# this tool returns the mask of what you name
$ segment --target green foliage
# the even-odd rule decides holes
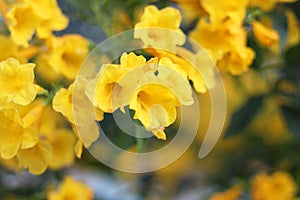
[[[247,126],[255,116],[260,109],[262,107],[263,103],[264,96],[260,95],[259,96],[255,96],[250,98],[242,107],[233,114],[231,118],[231,122],[229,126],[224,135],[225,137],[229,137],[236,134],[241,132],[241,131],[247,127]]]

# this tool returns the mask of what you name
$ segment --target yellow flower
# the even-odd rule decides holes
[[[75,79],[77,72],[81,65],[81,64],[89,52],[88,48],[89,44],[88,40],[83,37],[79,35],[73,34],[68,34],[61,37],[57,37],[53,36],[47,41],[46,46],[46,51],[39,56],[37,60],[37,73],[44,79],[50,82],[57,81],[62,75],[68,79],[71,80]]]
[[[24,168],[28,168],[29,172],[33,174],[41,174],[47,169],[48,163],[53,154],[53,150],[50,144],[45,140],[39,140],[37,144],[36,145],[32,147],[27,149],[23,149],[18,152],[17,157],[20,165]]]
[[[173,49],[177,45],[183,45],[185,41],[185,36],[181,30],[180,31],[181,16],[180,12],[176,9],[171,7],[167,7],[159,11],[155,6],[145,6],[144,13],[141,18],[141,21],[135,25],[134,38],[141,39],[146,47],[148,46],[157,48],[168,49]],[[144,28],[164,28],[162,29],[142,29]]]
[[[53,153],[52,158],[48,160],[48,164],[50,168],[55,169],[59,169],[66,166],[70,166],[74,162],[75,158],[75,154],[74,150],[76,143],[76,136],[68,127],[63,117],[58,113],[53,110],[51,106],[46,107],[41,116],[39,122],[39,130],[42,137],[46,139],[49,143],[53,149]]]
[[[290,47],[295,45],[299,43],[300,39],[300,30],[298,26],[299,23],[297,18],[295,14],[292,10],[288,10],[286,11],[287,21],[288,28],[287,43],[287,47]]]
[[[240,25],[242,25],[246,13],[246,9],[248,1],[249,0],[240,0],[238,3],[234,0],[227,0],[223,1],[215,0],[201,0],[201,4],[206,11],[207,11],[209,15],[210,23],[212,24],[213,28],[217,28],[222,25],[224,21],[229,19],[233,20],[235,24]]]
[[[72,108],[72,97],[74,85],[72,84],[71,84],[68,89],[62,88],[58,90],[53,99],[53,105],[52,105],[54,110],[61,113],[65,116],[67,120],[73,124],[75,124],[74,119]]]
[[[128,54],[124,53],[121,57],[120,65],[112,64],[104,65],[99,72],[94,80],[90,81],[86,91],[87,95],[93,104],[105,112],[112,112],[119,108],[123,109],[124,106],[129,105],[129,108],[135,110],[134,118],[140,120],[148,131],[152,131],[154,135],[161,139],[166,139],[164,132],[164,128],[168,126],[174,122],[176,118],[176,108],[180,105],[191,105],[193,102],[191,86],[189,84],[185,71],[181,69],[178,65],[173,63],[169,58],[163,57],[158,62],[158,58],[153,58],[148,61],[142,56],[137,56],[133,53]],[[155,81],[161,81],[156,84]],[[156,69],[158,73],[155,75]]]
[[[251,65],[255,55],[254,51],[246,46],[246,32],[241,25],[239,25],[230,19],[224,21],[222,25],[217,29],[213,25],[209,23],[204,20],[199,20],[199,21],[196,27],[190,34],[190,36],[206,49],[210,51],[212,57],[219,69],[223,71],[228,71],[233,74],[240,74],[248,70],[249,66]]]
[[[112,105],[112,95],[114,91],[119,86],[117,82],[125,73],[136,67],[142,66],[146,63],[146,59],[142,56],[137,56],[133,53],[128,54],[124,53],[121,57],[120,61],[120,65],[110,64],[102,66],[95,79],[91,81],[87,87],[86,93],[89,98],[95,107],[99,108],[105,112],[111,113],[115,111],[120,105]]]
[[[75,126],[75,122],[73,114],[73,100],[72,102],[73,96],[74,84],[71,84],[68,89],[62,88],[56,93],[53,99],[53,104],[52,106],[55,111],[59,112],[64,115],[65,118],[70,122],[73,129],[78,139],[74,148],[77,157],[80,158],[82,153],[82,142],[78,134]],[[95,107],[96,116],[98,121],[101,121],[103,118],[103,113],[100,109],[96,108]],[[78,127],[81,124],[77,124]]]
[[[93,193],[92,189],[85,184],[72,178],[73,177],[67,176],[69,177],[65,177],[60,187],[57,191],[50,191],[47,196],[47,199],[50,200],[63,200],[67,199],[78,200],[89,200],[93,199]]]
[[[174,53],[162,50],[149,48],[146,50],[153,55],[159,58],[165,57],[170,59],[171,61],[179,66],[181,70],[184,70],[189,80],[191,80],[196,91],[200,93],[206,93],[207,89],[211,89],[215,84],[214,75],[214,67],[213,63],[208,54],[208,52],[200,51],[198,53],[194,54],[186,49],[181,47],[177,47],[176,50],[176,54]],[[183,56],[183,57],[179,56],[178,53]],[[189,57],[189,61],[185,60]],[[197,71],[199,68],[200,72]],[[203,78],[205,75],[205,79]],[[188,62],[191,61],[192,63]],[[207,81],[206,84],[205,80]]]
[[[201,1],[197,0],[174,0],[179,6],[182,11],[184,24],[186,24],[186,22],[191,23],[192,23],[194,19],[198,18],[200,16],[207,16],[207,12],[206,11],[201,4]]]
[[[52,31],[57,31],[62,30],[66,28],[68,24],[68,19],[63,15],[58,6],[56,0],[42,0],[38,1],[30,0],[21,0],[7,5],[2,1],[0,7],[2,7],[1,11],[7,25],[10,31],[12,40],[19,45],[28,46],[28,42],[32,37],[36,31],[38,37],[43,39],[48,37],[52,35]]]
[[[168,89],[159,85],[152,84],[143,87],[138,90],[133,96],[130,100],[130,108],[135,110],[135,114],[133,118],[135,119],[139,119],[145,127],[148,130],[152,131],[155,136],[159,139],[166,140],[166,136],[163,129],[173,123],[176,119],[176,107],[180,105],[174,94]]]
[[[48,139],[48,141],[50,144],[53,150],[53,154],[51,158],[49,159],[48,164],[51,169],[59,169],[63,167],[72,165],[73,164],[75,159],[74,152],[75,143],[76,137],[72,131],[65,129],[55,129],[51,134],[55,135],[55,136]]]
[[[261,45],[266,46],[270,46],[279,41],[279,37],[278,32],[265,26],[261,23],[257,21],[255,21],[250,24],[252,24],[253,32],[256,38],[259,42]]]
[[[238,200],[242,193],[242,188],[239,186],[235,186],[223,192],[217,193],[213,195],[213,196],[208,199],[211,200]]]
[[[14,157],[20,149],[25,149],[33,147],[37,143],[38,137],[38,131],[30,126],[25,126],[21,117],[16,109],[12,108],[0,111],[0,119],[1,123],[0,128],[0,149],[1,157],[6,159],[10,159]],[[26,117],[24,115],[23,119]]]
[[[20,64],[19,61],[13,58],[6,59],[7,60],[0,62],[0,99],[6,99],[2,103],[6,103],[13,102],[17,104],[23,105],[27,105],[34,100],[37,94],[42,89],[38,85],[34,84],[34,73],[33,68],[34,70],[35,65],[30,63],[28,64]],[[4,105],[0,105],[0,107],[2,106]]]
[[[260,173],[254,176],[251,181],[251,192],[254,200],[294,200],[296,197],[297,191],[297,187],[293,179],[288,173],[279,171],[269,176],[265,173]]]

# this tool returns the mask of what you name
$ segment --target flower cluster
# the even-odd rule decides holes
[[[55,0],[47,1],[18,0],[14,1],[0,1],[0,11],[10,35],[0,34],[0,48],[1,52],[0,61],[0,119],[1,123],[0,128],[0,148],[1,162],[11,168],[12,166],[7,163],[14,163],[13,169],[27,169],[34,174],[42,174],[48,167],[55,170],[73,164],[76,156],[80,158],[82,150],[82,143],[73,132],[62,116],[53,109],[60,109],[50,104],[56,89],[52,90],[49,86],[60,82],[64,79],[67,79],[66,84],[74,80],[81,63],[89,51],[89,41],[80,35],[74,34],[66,34],[59,37],[54,35],[53,31],[64,30],[68,24],[68,18],[63,15]],[[57,92],[58,97],[63,92]],[[27,63],[29,59],[34,63]]]

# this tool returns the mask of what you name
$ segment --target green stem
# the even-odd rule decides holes
[[[137,153],[142,153],[142,152],[144,148],[146,143],[146,139],[144,138],[140,138],[140,136],[139,138],[140,134],[138,130],[140,129],[135,129],[136,138],[137,148]]]

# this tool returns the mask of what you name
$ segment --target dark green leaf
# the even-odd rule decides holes
[[[300,110],[297,110],[293,108],[285,106],[282,106],[281,109],[283,115],[287,125],[290,131],[295,134],[296,138],[300,141]]]
[[[287,77],[295,82],[300,82],[300,76],[299,78],[300,70],[300,59],[299,61],[300,55],[300,45],[297,46],[289,49],[285,55],[286,66],[284,71],[286,72]]]
[[[287,24],[287,18],[285,14],[284,10],[276,10],[270,13],[270,17],[272,21],[272,25],[273,27],[278,33],[280,37],[280,47],[282,51],[286,46],[287,38],[287,34],[288,29]]]
[[[256,114],[260,109],[262,107],[264,96],[255,96],[251,98],[250,98],[241,108],[232,115],[230,124],[224,135],[224,137],[229,137],[238,133],[244,129],[249,124]]]

